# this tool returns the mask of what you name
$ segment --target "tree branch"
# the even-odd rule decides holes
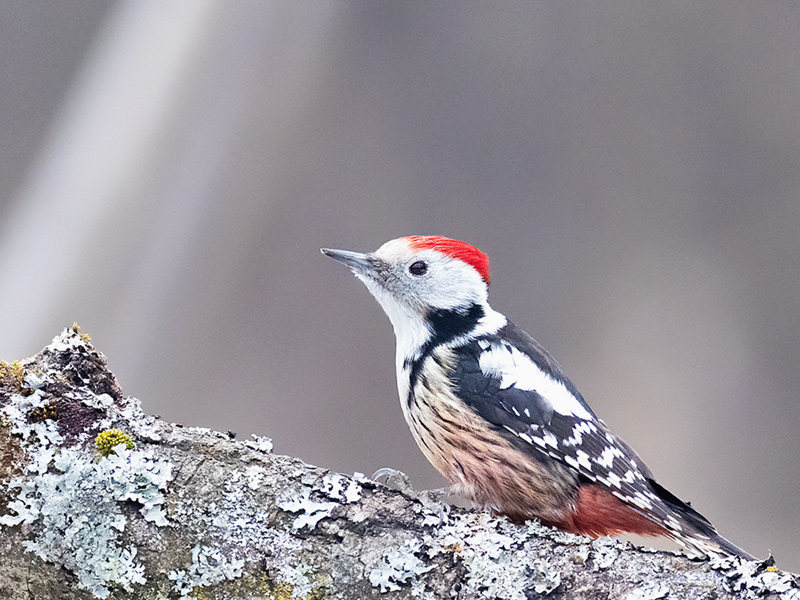
[[[766,597],[800,599],[798,578],[768,565],[735,560],[695,561],[671,553],[649,551],[608,539],[592,541],[530,523],[521,527],[483,512],[450,508],[414,494],[394,491],[364,477],[341,475],[272,453],[268,438],[236,441],[226,434],[167,423],[143,413],[137,399],[124,396],[101,355],[75,326],[66,330],[39,354],[18,364],[0,364],[0,598],[202,598],[361,599],[370,597],[443,599],[612,598],[649,599]]]

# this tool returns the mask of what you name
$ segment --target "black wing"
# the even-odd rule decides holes
[[[495,334],[485,335],[455,349],[456,365],[452,377],[456,394],[517,448],[539,460],[554,459],[572,468],[581,480],[601,486],[642,514],[668,529],[678,542],[705,553],[719,551],[753,560],[752,556],[721,536],[705,517],[657,483],[648,467],[626,443],[613,435],[594,413],[554,359],[527,333],[510,322]]]
[[[510,322],[495,334],[481,336],[464,345],[451,349],[456,352],[456,365],[452,377],[456,395],[487,421],[490,425],[518,448],[539,460],[554,459],[570,467],[584,480],[602,486],[630,505],[644,512],[654,513],[679,530],[680,526],[650,483],[654,479],[651,471],[627,444],[612,434],[596,416],[553,358],[529,335]]]

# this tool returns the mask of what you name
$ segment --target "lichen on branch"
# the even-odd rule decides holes
[[[593,541],[531,523],[519,526],[481,511],[451,508],[414,493],[394,491],[359,474],[348,476],[308,465],[297,459],[273,454],[271,439],[260,437],[238,442],[226,434],[167,423],[143,413],[138,400],[123,395],[105,360],[78,327],[70,327],[33,358],[0,366],[0,597],[153,599],[180,598],[362,599],[372,597],[524,600],[530,598],[781,598],[800,600],[797,576],[778,571],[768,563],[750,563],[735,559],[696,561],[671,553],[646,551],[607,538]]]

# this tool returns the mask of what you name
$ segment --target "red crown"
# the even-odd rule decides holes
[[[456,240],[441,236],[409,236],[402,238],[408,241],[410,247],[416,250],[430,249],[435,250],[453,258],[460,260],[468,264],[474,268],[488,285],[490,283],[489,262],[488,256],[477,248],[462,241]]]

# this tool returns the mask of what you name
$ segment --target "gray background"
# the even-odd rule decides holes
[[[644,457],[664,485],[708,515],[724,534],[758,555],[773,550],[781,567],[800,571],[800,487],[800,8],[793,2],[416,3],[412,2],[81,2],[0,2],[0,312],[3,316],[0,356],[8,360],[33,354],[64,326],[77,320],[92,335],[127,392],[141,398],[147,410],[179,422],[274,437],[277,450],[345,473],[391,466],[409,473],[416,487],[439,487],[443,482],[417,451],[401,416],[395,390],[392,328],[366,290],[341,267],[318,254],[320,245],[368,250],[400,234],[435,233],[468,240],[492,257],[492,305],[523,326],[555,354],[597,412]]]

